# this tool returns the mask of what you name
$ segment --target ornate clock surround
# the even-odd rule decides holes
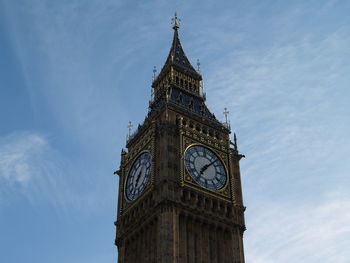
[[[154,157],[155,153],[155,130],[152,126],[148,129],[144,129],[138,134],[134,137],[130,137],[128,142],[129,152],[125,152],[122,155],[122,163],[121,167],[122,175],[122,187],[119,191],[123,191],[124,198],[121,200],[120,207],[121,212],[124,213],[133,207],[146,196],[152,190],[154,183],[155,173],[155,169],[156,161]],[[145,188],[139,197],[135,200],[128,200],[125,193],[126,191],[126,184],[128,177],[130,171],[134,162],[143,152],[148,152],[152,155],[151,162],[151,173],[148,181]]]
[[[231,154],[229,142],[229,131],[228,131],[222,127],[216,128],[212,126],[206,121],[202,119],[190,117],[179,113],[176,116],[179,127],[180,135],[181,169],[180,167],[181,175],[181,185],[192,188],[204,193],[221,199],[229,202],[233,200],[232,184],[233,184],[232,176],[233,170],[230,163],[230,156]],[[195,182],[188,173],[184,164],[184,154],[187,148],[193,145],[202,145],[208,148],[217,154],[223,163],[225,167],[228,176],[226,184],[222,189],[213,191],[213,190],[204,189]]]

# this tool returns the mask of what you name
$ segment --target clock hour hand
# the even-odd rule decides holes
[[[210,162],[210,163],[205,165],[201,168],[200,172],[201,176],[206,169],[207,169],[218,160],[216,158],[214,161]]]

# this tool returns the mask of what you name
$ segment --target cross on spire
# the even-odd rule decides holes
[[[169,68],[174,66],[181,70],[183,70],[197,80],[201,80],[202,79],[201,75],[197,71],[191,64],[186,55],[182,47],[180,42],[178,29],[180,26],[180,20],[176,12],[173,18],[171,19],[174,31],[173,40],[167,59],[165,63],[158,76],[154,82],[155,86],[163,79],[162,76],[164,76],[164,72],[166,72]]]
[[[173,19],[172,17],[172,24],[174,24],[173,27],[174,30],[176,30],[180,27],[180,23],[181,19],[178,18],[177,13],[178,12],[175,12],[174,17]]]

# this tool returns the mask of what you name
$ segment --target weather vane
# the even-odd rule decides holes
[[[181,19],[178,18],[177,13],[178,12],[175,12],[174,17],[173,19],[172,17],[172,24],[174,24],[173,27],[174,30],[176,30],[180,27],[180,23]]]

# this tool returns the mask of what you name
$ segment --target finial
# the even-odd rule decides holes
[[[227,117],[229,113],[229,110],[228,112],[226,107],[225,106],[223,114],[225,115],[226,123],[227,125],[228,121],[228,118]]]
[[[228,116],[229,112],[225,106],[223,114],[225,115],[225,124],[226,128],[230,129],[230,121],[228,120]]]
[[[237,149],[237,138],[235,132],[234,134],[234,145],[236,151]]]
[[[154,81],[156,77],[156,74],[157,70],[155,65],[153,68],[153,78],[152,76],[153,80]]]
[[[131,130],[133,127],[132,123],[130,120],[127,126],[128,130],[128,140],[130,138],[131,134]]]
[[[172,17],[172,24],[174,24],[173,27],[174,30],[176,30],[180,27],[180,23],[181,19],[178,18],[177,13],[178,12],[175,12],[174,17],[173,19]]]
[[[201,60],[197,59],[197,72],[199,72],[200,74],[201,70],[200,68],[201,64],[200,61]]]

